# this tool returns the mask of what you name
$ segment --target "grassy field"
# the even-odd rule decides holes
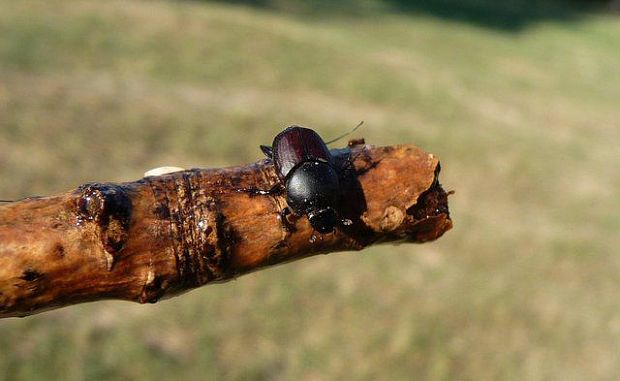
[[[457,191],[449,200],[455,228],[437,242],[423,245],[379,246],[357,253],[321,256],[242,277],[231,283],[207,287],[156,305],[140,306],[122,302],[103,302],[67,308],[24,319],[0,320],[0,377],[9,380],[160,379],[473,380],[611,380],[620,378],[620,146],[620,20],[617,16],[584,12],[577,5],[512,1],[506,6],[478,0],[451,13],[428,2],[362,1],[324,8],[292,1],[216,2],[184,1],[0,1],[0,199],[59,192],[89,181],[130,181],[155,166],[211,167],[252,162],[262,155],[257,147],[292,122],[312,127],[328,138],[365,121],[362,133],[371,144],[414,143],[442,157],[444,187]]]

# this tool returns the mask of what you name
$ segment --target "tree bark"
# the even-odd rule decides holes
[[[358,145],[351,148],[331,151],[342,170],[342,190],[337,208],[343,223],[332,233],[322,235],[313,231],[305,216],[284,216],[281,212],[286,205],[285,195],[256,195],[247,189],[270,189],[278,180],[271,161],[265,160],[246,166],[217,169],[192,169],[120,184],[106,183],[86,184],[66,193],[44,198],[30,198],[0,206],[0,317],[26,316],[50,309],[78,303],[106,299],[117,299],[151,303],[212,282],[222,282],[264,267],[322,253],[361,249],[369,245],[385,242],[424,242],[436,239],[452,227],[447,204],[447,195],[438,182],[439,162],[436,157],[410,145],[383,147]]]

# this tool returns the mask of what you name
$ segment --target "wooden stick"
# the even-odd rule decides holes
[[[252,188],[269,189],[278,181],[272,163],[265,160],[247,166],[221,169],[192,169],[121,184],[103,183],[87,184],[67,193],[43,198],[31,198],[0,206],[0,317],[24,316],[71,304],[106,299],[120,299],[152,304],[163,297],[169,297],[208,283],[225,281],[264,267],[321,253],[361,249],[371,244],[400,241],[424,242],[436,239],[452,227],[447,204],[447,195],[438,183],[439,163],[437,158],[411,145],[379,147],[359,145],[352,148],[332,151],[340,164],[351,169],[344,171],[339,213],[344,222],[331,234],[320,235],[312,230],[305,216],[283,220],[280,212],[287,205],[283,196],[258,195],[238,190]]]

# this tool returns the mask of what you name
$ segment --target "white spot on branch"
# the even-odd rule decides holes
[[[162,166],[164,167],[160,167],[149,170],[144,173],[144,177],[155,176],[163,175],[166,174],[185,170],[184,168],[171,166]]]

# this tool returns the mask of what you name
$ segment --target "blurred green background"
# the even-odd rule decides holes
[[[413,143],[441,157],[444,188],[457,191],[449,200],[455,227],[437,242],[422,245],[378,246],[359,252],[316,257],[248,275],[226,284],[209,286],[171,300],[144,306],[112,301],[70,307],[23,319],[0,320],[0,377],[8,380],[83,379],[362,380],[388,379],[471,380],[620,379],[620,100],[620,19],[605,2],[452,0],[422,1],[323,1],[265,0],[226,2],[180,1],[0,1],[0,199],[52,194],[92,181],[131,181],[156,166],[211,167],[248,163],[262,157],[257,145],[267,143],[286,125],[296,123],[312,127],[328,139],[366,121],[358,134],[374,145]]]

